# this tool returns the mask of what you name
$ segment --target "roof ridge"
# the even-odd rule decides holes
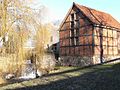
[[[96,9],[86,6],[75,3],[73,4],[84,7],[88,9],[89,9],[99,12],[104,13],[110,15],[108,12],[104,12],[97,9]]]
[[[116,19],[112,17],[113,16],[108,13],[101,11],[91,8],[87,7],[88,6],[81,5],[74,3],[76,7],[90,19],[93,23],[97,24],[101,24],[106,26],[115,27],[120,29],[120,24]]]
[[[76,4],[78,3],[73,2],[73,4],[71,8],[69,10],[64,19],[60,25],[59,30],[61,29],[65,21],[70,13],[74,7],[75,7],[80,10],[81,13],[85,15],[83,16],[87,16],[85,17],[88,18],[88,19],[91,23],[100,25],[101,24],[104,26],[112,27],[118,29],[116,30],[120,30],[120,23],[108,13],[101,11],[91,8],[87,7],[87,6]]]

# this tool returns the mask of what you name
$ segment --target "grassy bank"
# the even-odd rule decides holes
[[[51,72],[49,75],[45,76],[35,79],[27,81],[13,83],[5,85],[2,85],[0,88],[0,90],[8,89],[11,90],[120,90],[120,63],[118,64],[102,65],[91,67],[84,68],[74,67],[57,67],[57,69],[56,70]]]

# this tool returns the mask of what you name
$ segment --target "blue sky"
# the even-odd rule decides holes
[[[52,20],[63,20],[63,19],[68,11],[70,7],[71,7],[73,2],[77,3],[81,5],[87,6],[92,8],[95,9],[105,12],[109,13],[110,14],[116,19],[120,22],[120,10],[119,12],[120,8],[120,0],[36,0],[35,8],[36,7],[37,7],[41,5],[45,5],[47,8],[49,12],[48,15],[51,21]]]

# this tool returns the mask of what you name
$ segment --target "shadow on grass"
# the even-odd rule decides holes
[[[73,69],[65,71],[55,73],[47,75],[46,74],[47,77],[50,76],[58,75],[66,73],[73,72],[85,69],[90,68],[94,68],[94,67],[103,65],[109,63],[116,61],[119,61],[120,59],[120,58],[115,58],[117,59],[113,59],[102,63],[97,63],[99,64],[92,65],[81,67],[78,68],[78,67],[75,69]]]
[[[95,69],[90,72],[87,72],[79,76],[75,77],[70,77],[66,79],[50,82],[49,84],[41,85],[31,86],[29,87],[17,88],[13,90],[120,90],[120,63],[118,64],[116,64],[110,67],[105,67],[101,69],[102,68]],[[55,75],[60,75],[64,73],[77,71],[78,70],[78,71],[83,68],[77,68],[79,69],[71,70],[67,71],[58,73],[59,74],[52,74],[48,76],[45,77],[47,77]]]
[[[26,79],[13,79],[15,78],[5,81],[8,83],[0,84],[0,87],[6,86],[12,84],[16,83],[20,83],[24,81],[30,81]]]

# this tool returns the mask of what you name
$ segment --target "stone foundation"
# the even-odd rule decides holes
[[[91,57],[86,57],[74,56],[75,57],[71,56],[62,56],[61,58],[60,56],[60,61],[61,65],[66,66],[86,66],[94,64],[93,63],[92,61],[93,61]]]
[[[115,59],[120,58],[120,55],[111,56],[113,55],[109,56],[111,55],[107,56],[108,55],[104,56],[103,57],[103,62],[105,62],[110,61]],[[94,55],[93,58],[93,62],[94,64],[98,64],[101,63],[100,60],[100,56],[96,55]],[[110,63],[113,63],[120,62],[120,60],[116,60],[116,61]]]
[[[61,56],[59,62],[61,65],[66,66],[82,66],[80,67],[86,66],[93,65],[101,63],[100,60],[100,56],[95,55],[95,56],[90,57],[84,56],[85,57],[76,56],[72,57],[74,56]],[[103,58],[103,62],[104,62],[118,58],[120,58],[120,56],[118,55],[116,56],[104,56]],[[119,62],[119,59],[118,61],[114,61],[114,63],[117,62]]]

